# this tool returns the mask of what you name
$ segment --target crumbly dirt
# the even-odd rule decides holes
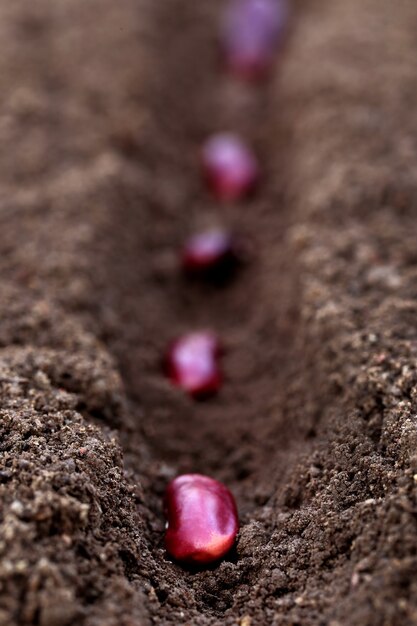
[[[413,0],[309,0],[296,2],[290,36],[269,82],[255,88],[241,85],[221,72],[216,37],[223,1],[86,0],[2,0],[0,8],[0,143],[0,494],[0,625],[11,626],[145,626],[149,625],[404,626],[417,623],[417,368],[417,199],[417,117],[417,6]],[[222,563],[203,571],[184,569],[168,559],[163,548],[162,494],[169,478],[190,469],[224,480],[237,497],[242,525],[236,547]],[[266,173],[255,198],[236,206],[218,206],[202,187],[197,166],[198,147],[208,132],[232,128],[254,143]],[[217,398],[195,404],[161,377],[160,357],[166,343],[183,330],[208,326],[224,337],[226,383]],[[204,224],[228,224],[251,241],[252,260],[229,285],[220,288],[186,283],[178,271],[177,250],[186,235]]]

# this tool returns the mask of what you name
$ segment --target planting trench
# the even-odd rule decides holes
[[[415,134],[416,56],[414,31],[417,9],[405,0],[399,12],[387,0],[298,2],[288,44],[269,83],[253,89],[235,83],[219,71],[215,31],[223,3],[178,0],[162,3],[69,0],[62,5],[41,1],[3,4],[0,10],[0,34],[6,50],[1,60],[2,120],[0,243],[1,309],[2,489],[0,623],[53,625],[220,624],[417,624],[414,576],[416,562],[415,477],[416,225]],[[162,494],[168,479],[183,471],[201,471],[225,482],[237,496],[242,526],[235,550],[221,564],[202,571],[189,571],[169,562],[163,548]],[[197,150],[208,133],[233,127],[255,145],[266,173],[258,195],[239,206],[219,207],[203,189],[196,166]],[[169,340],[185,330],[211,326],[224,337],[226,382],[217,398],[194,404],[161,376],[159,358]],[[189,231],[216,220],[240,230],[252,242],[253,258],[231,285],[218,289],[188,284],[178,275],[176,252]]]

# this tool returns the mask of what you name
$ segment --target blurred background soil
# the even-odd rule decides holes
[[[270,81],[259,88],[243,86],[221,72],[217,44],[218,20],[225,2],[110,0],[3,0],[0,7],[0,142],[0,502],[0,625],[11,626],[267,625],[392,626],[417,624],[417,395],[416,391],[417,315],[417,117],[417,5],[410,0],[309,0],[296,2],[290,38]],[[187,571],[168,559],[163,548],[162,494],[167,481],[181,471],[201,471],[226,482],[237,497],[242,525],[236,547],[222,563],[204,571]],[[198,148],[208,133],[228,129],[240,132],[254,144],[266,171],[259,195],[242,205],[219,207],[205,191],[197,170]],[[186,329],[212,327],[224,338],[226,382],[218,397],[203,403],[192,402],[160,376],[160,355],[168,341]],[[177,250],[188,233],[207,224],[226,224],[249,237],[254,258],[230,286],[219,289],[187,284],[178,273]]]

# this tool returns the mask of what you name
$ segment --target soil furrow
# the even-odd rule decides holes
[[[270,412],[280,406],[293,356],[293,342],[297,321],[297,269],[291,257],[286,238],[290,216],[285,194],[291,152],[283,109],[278,119],[271,114],[265,86],[259,89],[234,82],[232,90],[219,66],[216,37],[221,4],[198,8],[179,0],[177,5],[157,9],[155,30],[157,34],[150,75],[159,77],[166,71],[171,81],[151,80],[149,90],[152,119],[143,134],[138,163],[147,191],[136,208],[134,196],[117,208],[121,227],[113,231],[113,250],[108,256],[108,296],[121,320],[119,333],[110,349],[117,355],[129,394],[141,413],[139,435],[147,441],[156,460],[172,465],[173,471],[196,470],[211,473],[236,485],[267,463],[271,445],[286,448],[296,437],[295,429],[286,435],[283,417]],[[225,129],[238,130],[252,141],[263,158],[265,173],[264,189],[255,198],[235,206],[218,206],[206,191],[199,176],[198,157],[201,142],[209,133]],[[206,327],[215,329],[224,339],[227,353],[224,364],[227,381],[219,397],[206,402],[196,403],[186,398],[161,377],[160,358],[169,340],[188,329]],[[230,285],[221,288],[189,283],[179,275],[178,252],[186,236],[200,226],[207,224],[226,224],[245,235],[252,245],[254,260]],[[278,162],[268,163],[268,146],[272,141],[280,147],[273,153]],[[270,429],[281,432],[280,442],[271,442]],[[175,34],[187,27],[191,34],[184,41]],[[266,115],[269,122],[268,139],[260,122]],[[129,432],[130,448],[134,456],[134,444]],[[194,84],[193,95],[189,97],[190,86]],[[233,123],[233,109],[239,122]],[[255,115],[247,115],[247,105]]]

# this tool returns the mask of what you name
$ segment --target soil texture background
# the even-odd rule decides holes
[[[417,624],[417,169],[417,5],[411,0],[307,0],[294,3],[290,36],[270,79],[259,88],[242,85],[223,73],[219,63],[217,32],[224,1],[166,0],[64,0],[2,0],[0,8],[0,143],[0,625],[11,626],[146,626],[150,625],[403,626]],[[222,563],[201,571],[181,568],[167,557],[163,547],[162,495],[167,482],[179,472],[203,472],[225,482],[237,497],[241,526],[236,546]],[[261,187],[254,198],[237,206],[218,206],[201,184],[197,163],[199,145],[209,133],[230,129],[243,134],[255,147],[265,171]],[[224,338],[226,383],[218,396],[206,402],[192,402],[161,376],[160,357],[168,341],[185,330],[212,327]],[[178,269],[177,250],[188,233],[210,224],[225,224],[242,233],[252,245],[252,259],[229,286],[218,288],[186,283]]]

